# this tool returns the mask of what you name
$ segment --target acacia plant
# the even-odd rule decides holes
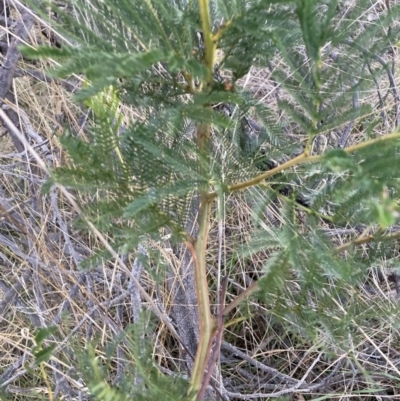
[[[80,228],[95,227],[98,232],[106,233],[113,241],[86,261],[86,267],[123,256],[157,242],[183,256],[179,272],[187,292],[174,291],[172,303],[189,303],[181,306],[192,317],[185,324],[165,321],[181,343],[190,375],[188,398],[203,399],[208,383],[220,382],[219,392],[224,396],[224,371],[216,366],[224,325],[234,324],[233,316],[244,300],[254,295],[267,305],[276,320],[289,324],[292,331],[320,343],[335,339],[343,348],[357,336],[357,321],[379,318],[355,295],[367,278],[369,269],[394,252],[393,242],[400,234],[395,228],[399,215],[398,197],[400,172],[399,100],[392,67],[398,31],[395,6],[380,10],[371,24],[366,15],[368,1],[308,0],[90,0],[77,0],[57,12],[62,23],[58,28],[73,44],[24,51],[30,57],[50,57],[59,63],[52,73],[57,76],[84,75],[85,84],[76,95],[93,121],[82,127],[83,136],[71,131],[59,138],[69,157],[67,164],[52,171],[47,187],[58,183],[90,198],[82,207]],[[227,216],[237,213],[230,199],[241,197],[252,211],[245,244],[225,233],[234,248],[229,257],[209,254],[210,222],[219,220],[219,249],[225,251],[222,233]],[[246,265],[260,252],[264,255],[263,276],[239,293],[229,285],[230,262],[239,259]],[[273,99],[246,87],[246,76],[260,70],[276,94]],[[327,234],[326,227],[356,227],[343,244]],[[279,221],[265,220],[268,207],[278,211]],[[380,79],[388,83],[385,98],[376,86]],[[215,270],[207,261],[220,260]],[[371,89],[378,94],[376,101],[370,98]],[[220,306],[211,310],[211,301]],[[171,272],[165,271],[165,278],[171,278]]]

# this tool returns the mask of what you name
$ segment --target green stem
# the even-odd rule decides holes
[[[372,242],[376,240],[387,241],[396,240],[400,238],[400,231],[398,231],[385,235],[380,235],[374,234],[366,236],[362,235],[362,236],[354,240],[334,248],[334,252],[338,254],[353,247]],[[225,316],[241,303],[241,302],[259,289],[258,282],[259,281],[255,281],[241,293],[229,304],[224,308],[223,315]]]
[[[216,326],[210,310],[209,291],[208,287],[206,263],[206,253],[208,238],[211,202],[208,198],[208,191],[209,187],[207,181],[199,186],[200,205],[199,216],[199,230],[194,249],[195,280],[199,315],[199,342],[192,373],[190,390],[196,397],[201,389],[204,375],[206,371],[209,354],[209,348]],[[207,176],[209,167],[210,137],[210,132],[211,128],[209,124],[199,124],[197,127],[197,138],[200,155],[200,172],[202,176]]]
[[[208,198],[209,188],[208,180],[204,180],[199,187],[200,206],[198,219],[199,223],[199,232],[192,252],[195,269],[195,278],[199,317],[199,342],[191,378],[189,392],[197,401],[201,390],[203,379],[205,375],[209,358],[210,345],[216,328],[215,322],[211,314],[210,308],[209,291],[207,279],[206,258],[206,253],[208,238],[211,204],[212,200]],[[198,88],[203,92],[208,91],[213,79],[213,73],[216,44],[212,34],[210,13],[208,0],[198,0],[205,49],[204,60],[208,73],[207,77]],[[211,144],[211,124],[201,123],[197,125],[197,143],[199,151],[199,171],[201,177],[209,177]],[[208,108],[211,106],[205,104],[204,107]]]
[[[213,76],[214,61],[216,45],[216,41],[214,39],[211,26],[211,22],[209,6],[209,0],[198,0],[201,20],[202,24],[202,30],[204,41],[205,51],[205,55],[204,60],[208,71],[208,75],[207,84],[208,85],[212,82]]]
[[[324,155],[309,156],[304,153],[279,166],[250,180],[239,183],[228,187],[229,191],[241,190],[259,184],[266,179],[290,167],[302,164],[321,161]],[[368,236],[362,235],[354,240],[339,246],[334,249],[335,253],[340,253],[352,247],[357,246],[377,240],[394,240],[400,238],[400,231],[399,231],[386,235],[380,235],[380,232]],[[390,134],[376,138],[371,139],[366,141],[349,147],[343,150],[347,153],[352,153],[377,143],[400,138],[400,132],[397,130]],[[224,316],[230,312],[244,300],[259,289],[257,282],[253,282],[249,287],[240,294],[229,304],[224,308]],[[214,192],[208,195],[208,199],[212,199],[218,195]]]
[[[326,154],[309,156],[305,152],[285,163],[276,167],[249,180],[236,184],[228,186],[228,191],[231,192],[243,190],[257,185],[263,182],[264,180],[273,176],[280,172],[292,167],[308,163],[320,162],[325,156]],[[400,131],[396,130],[390,134],[376,138],[371,139],[344,149],[342,150],[349,154],[380,142],[383,142],[394,139],[400,139]],[[212,192],[207,196],[212,199],[218,196],[218,192]]]

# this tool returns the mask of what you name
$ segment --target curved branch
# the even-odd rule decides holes
[[[249,180],[236,184],[228,186],[228,191],[231,192],[238,191],[258,185],[267,179],[279,173],[280,172],[292,167],[302,165],[302,164],[320,162],[324,158],[325,154],[319,155],[314,155],[310,156],[303,152],[303,153],[287,162],[280,165]],[[396,130],[390,134],[376,138],[371,139],[355,145],[342,149],[349,154],[375,144],[389,140],[396,139],[400,139],[400,130]],[[215,198],[218,194],[218,192],[213,192],[208,195],[209,200]]]
[[[340,253],[352,247],[353,246],[357,246],[375,241],[388,241],[398,239],[400,238],[400,231],[398,231],[385,235],[378,235],[374,234],[366,236],[362,234],[361,236],[354,240],[346,243],[339,246],[334,249],[335,253]],[[258,282],[259,281],[255,281],[235,298],[231,303],[226,306],[223,312],[224,316],[225,316],[241,303],[240,302],[247,298],[259,289]]]

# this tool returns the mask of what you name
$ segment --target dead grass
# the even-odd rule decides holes
[[[45,195],[40,191],[46,177],[32,159],[17,153],[9,136],[2,128],[0,142],[0,382],[8,390],[10,400],[29,400],[39,395],[50,400],[48,385],[40,370],[32,365],[35,329],[56,325],[58,332],[49,337],[45,344],[56,344],[54,356],[45,366],[52,393],[58,397],[70,400],[88,397],[78,373],[75,349],[83,350],[91,340],[96,339],[96,354],[101,362],[106,362],[105,348],[114,341],[124,327],[134,320],[129,279],[117,264],[106,263],[89,272],[81,271],[77,265],[101,245],[93,235],[83,235],[72,228],[77,211],[55,190]],[[273,307],[254,297],[245,303],[232,315],[224,336],[220,365],[230,400],[247,399],[267,399],[269,394],[284,388],[281,384],[287,379],[289,384],[304,379],[310,391],[291,391],[292,400],[315,399],[323,395],[328,399],[343,400],[353,399],[374,400],[400,399],[399,385],[400,351],[397,318],[376,324],[368,321],[356,328],[362,340],[343,350],[327,336],[320,338],[320,343],[311,343],[278,322],[273,314]],[[31,145],[37,150],[49,168],[67,162],[57,138],[68,127],[78,135],[85,135],[79,128],[85,112],[72,101],[71,93],[59,82],[43,82],[32,76],[31,70],[44,75],[48,64],[23,60],[18,66],[25,75],[14,79],[13,91],[17,106],[8,103],[19,115]],[[237,257],[237,249],[248,241],[251,229],[254,225],[252,206],[243,194],[235,194],[226,199],[225,219],[219,223],[217,217],[212,221],[208,253],[210,286],[215,290],[220,275],[229,272],[229,287],[227,302],[261,276],[268,252],[259,252],[246,261]],[[397,307],[398,295],[384,268],[388,261],[374,269],[360,296],[374,308],[393,317],[392,308]],[[163,269],[176,269],[181,261],[171,252],[168,244],[149,244],[149,249],[163,256],[164,266],[152,265],[154,275],[143,273],[140,282],[159,306],[169,313],[172,301],[164,284],[153,277],[163,274]],[[180,369],[179,346],[163,323],[158,323],[154,335],[153,360],[169,374]],[[243,87],[278,113],[276,94],[279,89],[271,78],[271,72],[254,67],[242,81]],[[117,347],[108,375],[110,382],[117,383],[135,357],[124,343]],[[284,224],[279,200],[266,206],[262,217],[266,227]],[[326,225],[326,229],[337,244],[345,243],[357,229],[353,227],[331,227]],[[387,120],[378,126],[381,136],[389,132],[394,125],[392,112],[394,104],[389,96],[383,109],[387,112]],[[356,143],[364,139],[363,127],[355,125],[349,143]],[[373,15],[386,5],[384,1],[374,1],[366,12]],[[378,101],[376,92],[364,95],[362,100],[375,106]],[[31,43],[46,40],[36,27],[31,36]],[[138,118],[136,111],[125,108],[126,120]],[[299,291],[300,287],[294,278],[286,284],[294,291]],[[390,89],[387,80],[383,75],[380,89],[385,93]],[[371,383],[383,389],[375,394],[367,393]],[[329,378],[322,388],[313,390],[313,384],[323,382]],[[274,377],[269,368],[282,373],[284,378]],[[276,60],[273,68],[282,68],[282,60]],[[289,135],[299,135],[294,125]],[[76,195],[83,204],[87,198]],[[131,265],[135,259],[133,254],[128,261]],[[215,303],[218,297],[215,291],[212,295]],[[322,351],[322,343],[330,352]],[[75,76],[70,83],[79,82]],[[374,108],[374,116],[381,112]],[[149,306],[143,301],[144,310]]]

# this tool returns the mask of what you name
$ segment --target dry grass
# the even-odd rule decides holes
[[[29,156],[18,154],[6,130],[1,128],[0,147],[0,382],[8,391],[9,400],[29,400],[40,396],[50,400],[52,395],[69,400],[87,399],[86,390],[76,370],[77,361],[74,349],[83,350],[91,340],[96,339],[96,354],[102,363],[106,358],[106,348],[134,318],[136,311],[132,304],[132,291],[128,275],[117,264],[107,263],[89,272],[79,270],[78,264],[101,245],[96,237],[75,231],[72,224],[78,213],[56,189],[44,195],[40,191],[46,176]],[[314,345],[275,321],[272,307],[254,297],[234,313],[224,335],[221,357],[224,384],[231,401],[242,399],[267,399],[269,394],[285,389],[284,382],[292,387],[300,382],[307,385],[310,391],[296,390],[290,392],[292,399],[345,399],[382,400],[399,399],[400,355],[398,320],[376,323],[367,321],[356,329],[362,340],[345,351],[327,336]],[[48,64],[23,60],[18,64],[22,75],[14,79],[12,90],[15,96],[17,106],[9,104],[18,114],[29,141],[49,168],[66,163],[66,157],[56,138],[68,127],[77,135],[85,135],[80,126],[86,114],[72,100],[72,95],[61,82],[39,80],[34,75],[44,76]],[[248,241],[254,222],[251,205],[242,193],[227,198],[224,222],[212,221],[208,253],[211,287],[215,288],[219,275],[229,271],[229,288],[228,301],[261,276],[268,252],[260,252],[245,262],[235,257],[237,249]],[[142,285],[157,304],[169,314],[172,300],[166,286],[154,279],[158,273],[161,277],[164,269],[177,269],[181,261],[171,251],[168,244],[149,244],[149,250],[162,255],[163,265],[153,265],[153,275],[143,272],[140,279]],[[390,308],[397,307],[398,297],[395,286],[384,268],[389,261],[382,261],[382,265],[371,272],[368,284],[360,295],[373,308],[393,316]],[[158,323],[154,335],[153,359],[167,374],[180,369],[179,346],[163,323]],[[279,89],[271,78],[271,72],[254,67],[243,80],[243,86],[262,102],[277,110],[276,94]],[[54,356],[45,366],[48,382],[38,367],[32,366],[35,329],[56,325],[58,332],[48,338],[46,345],[56,344]],[[122,342],[117,348],[108,374],[110,382],[117,383],[135,357],[129,348]],[[265,207],[263,218],[266,227],[284,225],[279,200]],[[345,243],[357,230],[353,227],[334,227],[326,225],[326,230],[337,244]],[[389,96],[385,104],[386,118],[378,127],[383,135],[393,128],[393,99]],[[29,43],[46,42],[37,22]],[[362,128],[355,125],[349,143],[356,143],[364,139]],[[386,6],[384,1],[371,1],[370,17]],[[378,101],[376,91],[362,97],[364,101],[376,106]],[[383,94],[389,90],[388,79],[383,76],[379,86]],[[124,111],[127,120],[138,117],[135,111],[128,108]],[[286,284],[295,292],[300,289],[294,278]],[[382,389],[375,394],[367,392],[372,382]],[[330,348],[331,354],[321,351],[321,343]],[[76,76],[68,83],[73,86],[80,82]],[[274,68],[283,68],[280,60],[275,60]],[[75,194],[83,204],[90,200]],[[126,263],[133,264],[135,255],[131,255]],[[285,376],[274,377],[274,369]],[[145,310],[149,305],[143,301],[142,306]],[[299,137],[296,131],[287,134]],[[315,383],[320,383],[321,387],[312,388]],[[218,295],[211,293],[215,302]]]

